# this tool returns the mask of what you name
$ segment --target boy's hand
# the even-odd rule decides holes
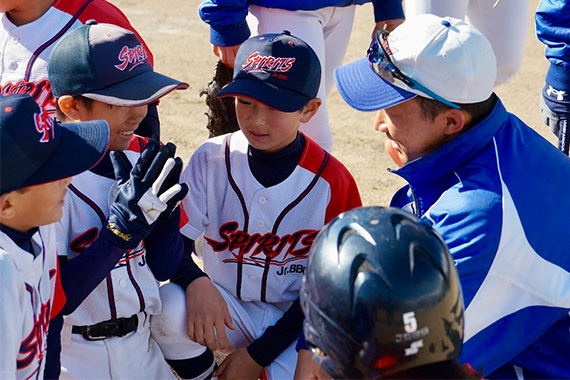
[[[249,379],[254,380],[259,379],[264,368],[257,364],[249,354],[246,348],[241,348],[228,355],[215,371],[213,372],[212,376],[221,380],[242,379]]]
[[[298,350],[298,356],[296,368],[294,376],[294,380],[331,380],[330,376],[326,373],[314,359],[311,354],[309,350],[303,349]]]
[[[186,294],[187,328],[187,332],[190,339],[209,348],[210,350],[214,351],[218,349],[223,352],[227,349],[227,336],[225,326],[233,330],[234,326],[227,306],[225,301],[215,286],[213,285],[208,277],[201,277],[196,279],[187,287]]]
[[[374,24],[374,27],[372,33],[371,38],[374,38],[375,35],[377,30],[382,29],[383,29],[387,30],[391,32],[392,31],[398,26],[404,22],[404,19],[390,19],[392,20],[387,20],[379,21]]]
[[[183,164],[180,157],[173,158],[169,157],[166,161],[159,175],[154,181],[152,176],[147,179],[148,172],[143,181],[152,182],[152,186],[147,190],[137,204],[141,209],[148,223],[151,224],[158,220],[164,222],[168,222],[179,215],[179,211],[178,206],[189,190],[186,183],[179,184]],[[169,143],[168,145],[175,146]]]
[[[168,144],[162,147],[157,139],[151,139],[133,169],[124,152],[111,152],[111,158],[114,168],[118,186],[118,190],[110,211],[106,226],[102,230],[101,235],[113,244],[126,249],[135,248],[150,232],[154,223],[163,212],[170,213],[188,191],[187,186],[178,184],[179,174],[178,165],[173,158],[175,151],[174,144]],[[171,184],[176,178],[176,185]]]
[[[233,69],[234,67],[235,58],[241,44],[240,45],[228,46],[224,46],[212,45],[212,50],[215,55],[228,67]]]

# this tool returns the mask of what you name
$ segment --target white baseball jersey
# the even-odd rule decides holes
[[[127,250],[105,280],[98,285],[72,314],[64,317],[64,325],[90,325],[116,318],[129,317],[145,310],[148,314],[157,314],[161,311],[158,283],[146,262],[144,242],[141,242],[135,249]],[[87,171],[72,178],[72,182],[67,191],[62,219],[56,224],[58,251],[59,255],[67,256],[71,260],[78,256],[97,238],[107,219],[112,201],[115,180]],[[125,153],[134,166],[145,144],[143,138],[135,136],[129,148]]]
[[[189,195],[182,201],[187,220],[181,230],[184,235],[194,240],[204,232],[204,270],[212,280],[242,301],[259,301],[273,303],[294,301],[298,296],[310,246],[319,230],[330,220],[342,212],[361,205],[360,196],[354,179],[341,163],[308,138],[300,161],[290,176],[279,184],[266,188],[257,181],[250,170],[248,162],[248,142],[242,131],[213,138],[202,144],[192,156],[188,165],[182,174],[182,180],[190,186]]]
[[[4,233],[0,231],[0,379],[42,379],[45,363],[45,356],[47,345],[46,337],[51,316],[58,314],[66,300],[59,282],[54,224],[40,227],[31,239],[35,256],[23,250]]]
[[[42,107],[53,115],[55,110],[54,99],[47,78],[47,64],[50,53],[58,40],[68,32],[82,25],[88,20],[93,19],[101,23],[108,23],[117,25],[136,33],[124,14],[116,7],[104,0],[57,0],[49,10],[37,20],[21,26],[14,25],[8,18],[5,13],[0,13],[0,93],[26,93],[31,95]],[[147,51],[152,64],[152,56],[146,44]],[[138,34],[139,40],[143,41]]]

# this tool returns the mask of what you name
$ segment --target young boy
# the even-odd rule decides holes
[[[237,55],[233,82],[220,92],[220,96],[236,96],[236,109],[240,131],[210,139],[196,150],[182,176],[192,189],[182,203],[188,219],[180,230],[191,243],[204,232],[204,271],[210,278],[202,276],[193,264],[190,256],[186,256],[180,271],[172,280],[187,288],[188,335],[193,340],[214,349],[227,347],[225,325],[229,327],[227,335],[232,351],[213,374],[222,378],[258,379],[264,367],[269,379],[292,379],[297,357],[294,344],[302,328],[302,314],[298,299],[309,248],[317,232],[330,220],[341,212],[361,205],[360,196],[354,179],[343,165],[314,142],[298,131],[299,123],[311,120],[322,101],[316,97],[320,80],[320,63],[315,53],[306,43],[285,31],[280,34],[265,34],[251,38],[241,46]],[[171,283],[160,290],[165,304],[171,302],[183,309],[184,295],[179,286]],[[184,322],[174,321],[166,324],[184,327]],[[174,319],[176,312],[162,314]],[[173,329],[172,334],[184,334]],[[181,343],[177,349],[185,350]]]
[[[271,0],[202,0],[198,8],[200,18],[210,26],[210,40],[214,53],[229,67],[234,67],[234,61],[238,48],[251,35],[277,33],[286,28],[293,34],[301,39],[314,49],[322,65],[320,87],[317,95],[323,102],[317,113],[313,116],[308,124],[301,124],[300,130],[330,153],[333,147],[333,139],[328,116],[326,100],[333,87],[333,70],[342,64],[350,39],[356,5],[372,5],[375,23],[370,25],[374,30],[385,27],[391,30],[404,21],[404,13],[401,0],[323,0],[293,1]]]
[[[149,189],[124,189],[123,185],[131,165],[150,148],[153,152],[159,147],[156,141],[139,137],[133,133],[147,113],[147,105],[175,89],[186,89],[188,85],[153,71],[144,46],[133,32],[113,25],[89,23],[70,32],[55,46],[48,64],[48,73],[53,92],[57,99],[57,114],[63,120],[80,120],[105,119],[111,127],[111,141],[108,149],[114,152],[115,175],[108,155],[90,171],[74,177],[66,198],[63,217],[57,228],[58,246],[62,269],[62,282],[67,295],[66,283],[77,293],[84,277],[101,255],[119,254],[121,259],[109,269],[110,273],[81,304],[77,309],[65,317],[61,340],[62,378],[146,378],[159,379],[175,378],[160,349],[149,333],[150,317],[161,312],[158,281],[165,281],[177,270],[183,250],[179,227],[179,209],[175,207],[187,192],[187,186],[178,184],[183,162],[178,158],[172,161],[171,171],[162,186],[159,181]],[[117,186],[121,190],[144,194],[138,204],[152,230],[144,241],[146,225],[124,233],[120,223],[105,223],[109,211],[109,199],[113,199]],[[97,237],[111,230],[118,237],[113,247]],[[173,144],[168,144],[159,149],[158,156],[170,157],[174,155]],[[145,196],[165,188],[175,189],[175,195],[165,191],[158,197],[150,195],[145,202]],[[206,370],[214,365],[212,354],[207,352],[208,363]],[[196,345],[198,357],[205,352],[205,348]]]
[[[109,23],[133,31],[137,36],[144,43],[123,12],[114,5],[105,0],[12,0],[0,2],[0,41],[5,41],[1,49],[1,53],[4,64],[0,69],[0,93],[26,93],[33,97],[51,116],[55,116],[55,102],[47,76],[48,59],[55,44],[67,33],[93,19],[100,23]],[[145,119],[140,124],[137,134],[150,137],[154,133],[159,134],[159,124],[156,104],[152,104]],[[153,60],[152,54],[145,44],[151,64]]]
[[[70,177],[90,168],[99,161],[107,149],[109,138],[109,126],[103,121],[62,124],[53,121],[29,95],[0,95],[0,337],[0,378],[11,379],[43,378],[48,327],[51,318],[59,313],[65,302],[65,297],[59,281],[54,223],[61,219],[66,189],[71,181]]]

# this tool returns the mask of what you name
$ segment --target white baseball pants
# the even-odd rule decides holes
[[[529,0],[500,0],[497,4],[497,0],[405,0],[405,14],[408,19],[415,15],[428,13],[437,15],[441,17],[447,16],[462,19],[476,28],[490,41],[497,59],[497,75],[496,84],[508,82],[520,69],[526,40],[529,11]]]
[[[216,285],[227,304],[235,329],[231,330],[226,328],[230,352],[238,348],[246,347],[256,338],[262,335],[265,330],[276,323],[292,303],[286,302],[279,304],[272,304],[260,302],[242,302],[221,287]],[[163,311],[168,310],[171,311],[153,317],[153,332],[156,327],[154,323],[170,327],[169,334],[176,338],[168,345],[161,342],[161,347],[166,357],[175,359],[184,357],[189,350],[194,350],[197,344],[188,337],[186,329],[186,295],[183,289],[175,284],[169,283],[161,286],[161,298],[163,305]],[[282,380],[293,379],[297,358],[297,353],[295,349],[296,342],[294,342],[265,369],[268,380]],[[163,314],[168,318],[168,323],[159,322]]]

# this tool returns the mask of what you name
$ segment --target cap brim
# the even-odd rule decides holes
[[[364,58],[339,67],[334,72],[335,81],[339,92],[347,104],[356,109],[362,111],[374,111],[388,108],[408,100],[416,96],[415,94],[390,84],[380,78],[370,67],[368,58]]]
[[[151,103],[172,91],[178,89],[185,89],[189,87],[188,83],[181,82],[159,73],[150,70],[124,81],[100,90],[83,93],[81,95],[91,99],[118,106],[133,107],[140,106]]]
[[[54,121],[54,133],[62,134],[58,146],[49,159],[27,180],[23,183],[21,187],[33,186],[58,180],[74,176],[83,172],[95,166],[101,159],[108,149],[110,137],[110,129],[108,123],[102,120],[73,123],[65,123],[61,124]]]
[[[250,98],[260,102],[268,106],[284,112],[294,112],[303,108],[311,99],[311,98],[293,91],[256,79],[236,79],[218,92],[217,97],[236,96],[242,96]]]

